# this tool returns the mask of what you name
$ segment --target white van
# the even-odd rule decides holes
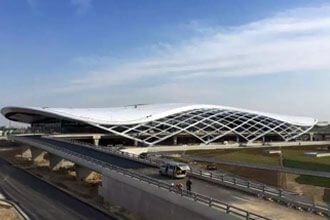
[[[187,164],[174,162],[168,162],[160,167],[159,172],[160,175],[164,175],[176,178],[182,178],[186,177],[188,171],[190,171],[190,167]]]

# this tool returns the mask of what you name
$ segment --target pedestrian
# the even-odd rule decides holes
[[[177,183],[176,186],[179,192],[182,193],[183,184],[181,183]]]
[[[192,182],[189,177],[186,182],[186,188],[190,193],[191,190]]]

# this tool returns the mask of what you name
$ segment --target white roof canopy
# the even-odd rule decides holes
[[[123,107],[97,108],[59,108],[37,107],[6,107],[1,110],[2,114],[9,119],[11,119],[9,115],[12,113],[18,113],[22,114],[20,122],[29,122],[24,120],[24,113],[44,114],[62,117],[92,123],[106,125],[135,124],[156,120],[173,114],[198,109],[217,109],[235,111],[250,113],[264,116],[296,125],[303,126],[312,126],[316,124],[317,120],[307,117],[288,116],[284,115],[260,112],[236,108],[217,105],[189,104],[179,103],[172,103],[168,104],[159,104],[139,105],[135,105]]]

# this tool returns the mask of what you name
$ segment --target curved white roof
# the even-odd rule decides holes
[[[50,116],[72,119],[93,124],[111,125],[132,124],[143,123],[159,119],[173,114],[198,109],[217,109],[243,112],[265,116],[271,118],[299,126],[314,126],[317,122],[316,118],[289,116],[284,115],[260,112],[236,108],[217,105],[192,104],[176,103],[171,103],[169,104],[159,104],[139,105],[135,105],[123,107],[99,108],[59,108],[37,107],[6,107],[1,110],[2,114],[9,119],[11,119],[9,115],[12,113],[18,113],[25,114],[23,113],[46,114]],[[22,118],[21,122],[27,122]]]

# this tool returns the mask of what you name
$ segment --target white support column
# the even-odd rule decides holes
[[[53,154],[49,154],[49,167],[52,171],[56,171],[60,169],[61,168],[66,168],[71,167],[75,164],[70,161],[68,161],[58,156]]]
[[[236,138],[236,142],[239,143],[239,136],[237,134]]]
[[[173,136],[173,145],[177,145],[177,136]]]
[[[262,142],[264,145],[265,141],[265,136],[262,136]]]
[[[34,162],[40,162],[44,160],[44,156],[46,152],[38,148],[31,147],[30,150],[31,150],[32,160]]]
[[[98,146],[99,145],[99,141],[101,138],[101,136],[99,135],[94,135],[93,138],[94,141],[94,145]]]
[[[310,141],[314,141],[314,133],[309,133],[310,139]]]
[[[136,140],[134,140],[134,146],[138,146],[138,141]]]

